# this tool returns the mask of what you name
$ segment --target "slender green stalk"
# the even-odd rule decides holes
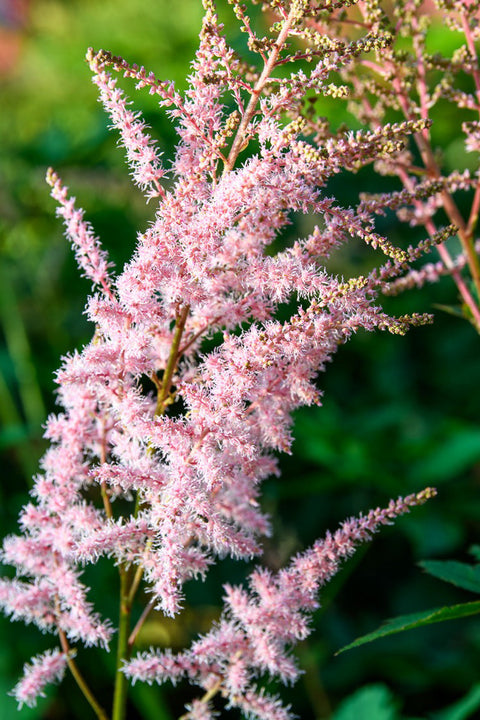
[[[104,508],[107,518],[112,519],[113,517],[113,513],[108,490],[106,482],[102,480],[101,487],[101,494]],[[106,442],[107,444],[105,426],[103,426],[102,434],[101,449],[101,453],[100,457],[102,465],[107,462],[107,449]]]
[[[120,567],[120,606],[117,651],[117,657],[115,681],[112,716],[112,720],[125,720],[126,716],[126,705],[128,685],[128,681],[122,670],[122,665],[124,660],[128,659],[130,652],[128,641],[130,629],[131,604],[129,600],[130,584],[130,574],[124,567]]]
[[[221,691],[223,681],[222,677],[200,698],[200,702],[207,704],[216,694]],[[191,713],[187,713],[178,718],[178,720],[187,720]]]
[[[145,621],[155,605],[155,601],[151,600],[148,605],[146,605],[140,617],[130,635],[128,640],[128,644],[131,649],[136,641],[137,636]]]
[[[161,386],[158,395],[157,406],[154,414],[160,416],[164,414],[167,399],[169,394],[173,376],[179,359],[179,349],[181,340],[190,308],[187,304],[177,318],[173,340],[167,365],[165,369]]]
[[[129,658],[132,650],[136,634],[129,643],[131,619],[131,611],[135,595],[140,584],[144,569],[139,566],[132,580],[130,571],[121,565],[120,570],[120,605],[116,670],[112,716],[112,720],[126,720],[126,708],[128,681],[121,668],[124,660]],[[170,391],[172,380],[179,358],[179,349],[190,307],[186,305],[177,317],[176,326],[169,357],[162,381],[158,386],[158,396],[155,414],[162,415],[165,409]],[[137,494],[135,513],[137,515],[141,502],[139,494]],[[141,617],[142,622],[148,613]]]
[[[70,647],[65,634],[62,630],[59,630],[59,635],[61,647],[67,658],[67,665],[79,688],[95,713],[98,719],[99,720],[109,720],[106,712],[97,701],[78,668],[73,658],[74,651]]]

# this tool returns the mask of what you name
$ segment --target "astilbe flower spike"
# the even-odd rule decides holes
[[[376,233],[371,209],[341,207],[325,191],[330,177],[371,162],[379,152],[388,155],[412,128],[406,124],[378,133],[358,133],[342,142],[322,139],[319,127],[292,119],[306,92],[342,96],[330,76],[364,52],[381,50],[390,40],[378,32],[348,43],[317,42],[309,75],[295,64],[303,55],[289,49],[312,12],[312,3],[302,0],[270,3],[277,17],[270,40],[257,36],[244,6],[230,2],[260,61],[260,69],[246,68],[228,45],[211,0],[204,0],[204,23],[186,94],[144,70],[106,52],[89,50],[87,56],[100,97],[120,135],[134,182],[155,205],[153,222],[139,237],[132,259],[113,277],[107,255],[57,175],[50,170],[47,177],[82,271],[100,291],[88,300],[87,314],[96,327],[92,342],[65,358],[57,376],[60,413],[47,419],[46,437],[51,441],[28,503],[20,515],[21,535],[6,538],[1,559],[17,568],[17,579],[0,579],[0,603],[8,614],[59,636],[62,653],[97,717],[106,719],[76,667],[71,643],[109,646],[113,627],[93,609],[80,568],[107,555],[119,567],[121,594],[113,720],[124,719],[127,678],[121,663],[129,658],[138,628],[130,632],[131,605],[141,584],[150,596],[149,607],[174,617],[182,609],[184,582],[204,576],[211,564],[226,555],[245,560],[261,553],[260,538],[270,532],[270,520],[259,504],[262,480],[278,471],[274,450],[291,451],[292,410],[321,401],[316,378],[337,351],[357,330],[385,329],[398,334],[431,318],[421,315],[391,317],[375,302],[388,281],[403,273],[430,242],[400,250]],[[267,671],[287,681],[296,678],[297,669],[284,649],[307,633],[307,615],[315,606],[317,589],[336,571],[337,563],[379,525],[427,497],[420,495],[353,521],[297,559],[278,577],[261,570],[251,575],[251,596],[241,589],[228,589],[225,614],[218,627],[182,656],[162,655],[165,677],[187,675],[209,692],[215,686],[250,717],[288,718],[280,703],[252,685],[252,672]],[[113,76],[116,71],[156,96],[176,124],[179,142],[167,179],[154,141]],[[345,279],[331,276],[324,265],[332,249],[354,237],[386,253],[388,260],[365,277]],[[16,694],[20,702],[32,702],[46,680],[60,677],[60,654],[55,670],[44,669],[58,656],[54,652],[36,663]],[[274,253],[270,247],[290,223],[293,211],[321,218],[309,234]],[[190,717],[213,717],[207,702],[192,703]],[[280,304],[294,309],[281,321],[275,316]],[[254,631],[260,617],[266,632]],[[133,677],[137,660],[126,666]],[[282,71],[291,62],[291,75]]]
[[[67,664],[67,659],[64,653],[57,650],[51,650],[32,658],[32,663],[24,666],[24,676],[18,683],[12,692],[15,698],[18,701],[20,709],[24,704],[31,707],[35,705],[39,696],[45,697],[43,690],[46,685],[52,682],[57,682],[61,680],[64,674]]]
[[[342,561],[354,554],[357,544],[370,540],[372,535],[383,525],[392,523],[395,518],[432,497],[436,492],[430,488],[420,493],[393,501],[386,508],[371,510],[367,515],[345,521],[334,534],[327,533],[325,540],[319,540],[310,548],[293,559],[288,567],[274,574],[264,569],[257,569],[249,577],[249,591],[239,587],[225,586],[224,610],[220,619],[213,629],[194,643],[189,651],[174,655],[168,651],[143,653],[125,664],[124,671],[132,680],[162,683],[169,679],[176,683],[183,675],[206,690],[206,694],[183,718],[191,720],[199,716],[198,704],[203,703],[207,714],[209,702],[214,694],[221,693],[230,707],[239,707],[246,715],[266,720],[285,720],[294,717],[277,699],[262,692],[257,686],[257,679],[260,674],[268,673],[270,677],[278,677],[284,682],[294,682],[300,672],[291,654],[292,645],[310,635],[311,612],[319,607],[318,590],[336,574]]]

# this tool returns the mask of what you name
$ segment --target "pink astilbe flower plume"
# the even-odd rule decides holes
[[[19,704],[20,709],[24,704],[31,707],[35,705],[38,697],[45,697],[44,688],[47,684],[58,682],[62,680],[67,664],[67,659],[64,653],[57,651],[46,651],[46,652],[33,658],[31,664],[24,665],[24,676],[15,687],[12,694]]]
[[[138,237],[132,256],[120,273],[113,275],[106,253],[59,178],[51,169],[47,177],[81,269],[99,291],[87,300],[87,315],[96,327],[91,343],[65,358],[57,375],[60,414],[48,418],[45,435],[50,441],[28,504],[20,516],[21,534],[4,540],[2,560],[17,568],[17,579],[0,579],[0,604],[9,615],[58,635],[64,655],[47,654],[35,664],[16,692],[19,702],[31,703],[44,686],[40,679],[59,676],[63,656],[99,718],[105,719],[75,668],[69,643],[108,646],[113,632],[111,622],[99,618],[82,577],[83,566],[109,556],[119,569],[121,593],[117,662],[129,657],[138,630],[129,633],[133,600],[142,586],[152,606],[172,617],[182,610],[186,580],[204,577],[211,565],[226,556],[245,560],[261,554],[261,537],[271,533],[270,519],[260,505],[262,481],[279,471],[275,451],[292,452],[292,412],[303,405],[320,404],[318,377],[341,345],[359,330],[385,330],[400,334],[431,319],[425,315],[390,317],[378,303],[378,295],[435,241],[399,250],[375,231],[373,206],[341,207],[326,191],[331,177],[401,151],[405,136],[426,126],[422,119],[376,131],[327,137],[321,121],[309,125],[297,113],[306,92],[343,96],[346,89],[333,83],[331,76],[362,53],[381,51],[390,40],[373,28],[366,38],[331,43],[301,29],[317,4],[304,0],[270,2],[276,20],[269,39],[258,36],[244,6],[234,0],[230,3],[259,61],[259,68],[246,67],[229,46],[211,0],[204,0],[205,19],[184,96],[170,83],[107,52],[89,50],[87,56],[100,97],[123,144],[134,182],[155,205],[152,222]],[[127,664],[129,676],[150,680],[188,676],[208,692],[215,686],[248,716],[276,720],[291,717],[278,700],[257,689],[252,679],[255,672],[267,672],[287,682],[299,673],[286,648],[309,633],[308,613],[317,605],[317,590],[337,569],[338,563],[376,528],[427,498],[427,494],[410,497],[348,523],[298,558],[279,575],[257,570],[250,578],[251,591],[228,587],[225,612],[218,626],[184,654],[151,656]],[[115,81],[116,72],[153,94],[175,123],[179,140],[166,182],[157,145]],[[354,237],[385,256],[378,269],[361,278],[337,278],[325,266],[332,250]],[[284,238],[293,213],[314,216],[317,225],[292,242]],[[127,678],[118,668],[113,718],[121,718]],[[208,702],[192,703],[189,718],[213,718]],[[313,50],[288,50],[313,36]],[[311,62],[309,74],[296,64],[305,58]]]
[[[112,266],[108,259],[108,254],[102,249],[99,239],[94,235],[91,225],[84,220],[84,210],[75,208],[75,198],[68,197],[68,190],[54,171],[49,168],[46,179],[52,190],[51,195],[58,203],[57,214],[64,219],[66,234],[73,246],[78,264],[85,276],[91,280],[93,284],[102,288],[107,295],[111,295],[110,285],[111,281],[109,270]]]
[[[226,586],[225,604],[221,618],[211,631],[193,644],[190,650],[174,655],[170,651],[144,653],[125,663],[123,670],[131,680],[163,683],[167,680],[177,682],[182,676],[203,687],[207,694],[182,717],[191,720],[199,716],[197,707],[204,701],[207,712],[209,699],[215,694],[220,693],[230,707],[238,707],[248,716],[264,720],[291,720],[294,716],[278,699],[265,693],[258,685],[258,674],[278,677],[284,682],[294,682],[301,672],[291,652],[291,647],[311,634],[311,613],[319,607],[318,592],[338,571],[342,562],[353,554],[359,543],[369,541],[378,529],[435,495],[435,490],[428,488],[420,493],[392,501],[386,508],[371,510],[367,515],[345,521],[335,533],[329,534],[293,559],[289,566],[275,574],[265,569],[257,569],[249,577],[249,590],[239,587]]]
[[[153,140],[145,131],[146,127],[139,113],[132,112],[128,107],[131,103],[126,98],[124,94],[117,86],[116,80],[108,73],[104,69],[96,57],[89,51],[88,58],[94,73],[93,80],[98,87],[100,92],[99,100],[103,105],[112,118],[113,127],[117,128],[120,132],[121,144],[125,147],[127,160],[131,168],[134,181],[146,194],[147,199],[163,196],[164,192],[160,181],[165,173],[160,163],[158,151]]]

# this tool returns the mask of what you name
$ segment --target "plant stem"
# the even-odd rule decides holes
[[[145,607],[140,617],[130,635],[128,640],[128,644],[130,648],[132,648],[136,640],[138,634],[146,619],[152,610],[155,604],[155,600],[151,600]]]
[[[73,658],[73,652],[69,645],[68,641],[64,632],[59,629],[59,636],[62,649],[66,656],[68,667],[78,686],[99,720],[108,720],[108,716],[105,711],[100,705],[93,694],[79,670]]]
[[[167,397],[170,391],[172,380],[179,358],[179,349],[181,340],[190,308],[187,304],[177,318],[173,340],[167,365],[164,372],[161,388],[158,394],[157,405],[155,415],[160,416],[164,414]]]
[[[102,480],[101,485],[101,495],[105,512],[108,519],[113,519],[113,513],[107,486],[106,482]],[[101,439],[101,448],[100,459],[103,466],[107,461],[107,447],[106,432],[105,423],[103,422],[102,434]]]
[[[137,633],[133,634],[132,641],[129,643],[132,605],[143,574],[143,568],[139,566],[133,578],[130,571],[124,566],[120,566],[120,603],[116,670],[112,716],[112,720],[126,720],[126,708],[128,681],[122,670],[123,661],[129,659]],[[169,357],[164,373],[161,385],[158,389],[157,405],[155,415],[160,416],[164,413],[173,377],[179,358],[179,347],[190,308],[187,304],[177,316],[175,330]],[[135,513],[136,517],[141,505],[140,495],[137,494]],[[142,622],[146,618],[144,613]]]
[[[128,639],[130,632],[130,626],[131,604],[129,600],[129,573],[124,567],[120,567],[120,607],[117,652],[117,659],[114,694],[112,716],[112,720],[125,720],[126,716],[126,706],[128,683],[127,677],[122,671],[122,663],[130,656],[130,649],[128,643]]]
[[[237,157],[244,147],[248,126],[255,112],[259,98],[275,66],[278,57],[285,43],[291,28],[295,14],[293,6],[288,16],[285,20],[281,30],[266,62],[262,72],[251,92],[251,96],[248,104],[235,136],[226,162],[224,166],[224,174],[232,170],[235,164]]]
[[[220,691],[222,687],[223,679],[221,678],[200,698],[200,702],[206,704]],[[186,720],[190,717],[190,713],[187,713],[178,718],[178,720]]]

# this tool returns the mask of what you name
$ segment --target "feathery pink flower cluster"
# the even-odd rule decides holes
[[[107,254],[53,170],[47,177],[81,269],[99,291],[88,300],[87,312],[96,329],[92,340],[82,351],[66,357],[57,377],[62,412],[48,419],[46,436],[51,442],[28,504],[20,516],[22,535],[6,538],[1,559],[17,568],[17,580],[0,579],[0,603],[11,616],[59,635],[62,650],[37,659],[15,691],[19,702],[31,703],[48,679],[59,678],[67,660],[73,664],[71,643],[108,646],[113,632],[110,621],[102,621],[88,599],[88,589],[81,581],[81,566],[108,555],[119,566],[122,604],[119,658],[128,660],[135,637],[126,642],[133,598],[141,582],[152,596],[150,605],[173,617],[182,609],[184,582],[203,575],[218,557],[250,558],[261,553],[260,538],[271,530],[259,501],[262,480],[278,470],[274,451],[290,452],[293,409],[320,401],[316,378],[340,346],[359,329],[404,333],[409,326],[429,321],[427,316],[390,317],[375,303],[378,293],[429,245],[399,250],[376,233],[370,209],[340,207],[324,190],[330,177],[401,149],[401,137],[423,124],[410,123],[325,141],[306,127],[297,111],[308,93],[340,95],[344,92],[329,76],[363,52],[380,51],[386,42],[381,33],[333,45],[314,36],[314,51],[290,51],[304,24],[324,4],[305,0],[267,2],[277,17],[270,41],[257,36],[242,4],[230,2],[262,64],[259,71],[245,67],[227,43],[210,0],[204,0],[205,19],[186,94],[110,53],[89,51],[87,57],[102,101],[120,135],[133,179],[149,199],[158,198],[153,222],[138,238],[134,254],[121,273],[113,276]],[[318,588],[336,571],[338,563],[376,528],[430,496],[431,492],[393,502],[388,508],[348,522],[337,533],[314,545],[277,576],[258,570],[250,578],[251,592],[228,587],[225,613],[218,626],[183,655],[155,655],[130,661],[124,673],[148,680],[187,675],[211,694],[215,688],[252,718],[289,718],[288,710],[253,684],[252,675],[265,671],[290,681],[299,673],[286,649],[308,633],[308,612],[315,608]],[[112,69],[148,89],[176,123],[180,143],[167,173],[154,142],[113,75]],[[324,264],[333,248],[353,237],[382,249],[389,259],[366,277],[343,280],[329,274]],[[275,253],[270,248],[297,212],[320,218],[310,234]],[[207,698],[192,703],[185,718],[211,718]],[[294,64],[306,58],[315,61],[309,74]],[[293,307],[288,320],[275,319],[277,309]],[[276,70],[291,62],[291,75]],[[112,717],[123,717],[118,705]]]
[[[207,720],[215,716],[208,711],[208,701],[213,689],[221,693],[231,707],[237,707],[248,717],[256,717],[262,720],[290,720],[293,716],[279,699],[264,692],[256,686],[256,678],[263,674],[280,678],[284,683],[296,681],[300,672],[290,650],[294,644],[308,637],[311,631],[309,624],[311,612],[319,607],[318,590],[338,572],[341,561],[353,554],[358,543],[368,541],[376,530],[434,495],[432,488],[391,502],[387,508],[371,510],[366,516],[347,520],[334,534],[327,533],[325,540],[319,540],[309,549],[292,560],[288,567],[275,574],[265,569],[257,569],[249,577],[250,592],[240,587],[225,586],[224,611],[219,621],[209,633],[195,642],[189,651],[173,655],[170,651],[145,653],[126,663],[123,671],[134,680],[163,682],[168,679],[175,682],[185,676],[205,689],[203,717]],[[196,718],[191,712],[188,717]]]
[[[58,650],[49,650],[44,653],[32,659],[32,663],[24,665],[24,675],[15,687],[12,693],[19,704],[19,709],[24,705],[34,707],[39,697],[46,697],[43,688],[48,684],[61,681],[63,677],[67,664],[67,660],[65,654]]]

